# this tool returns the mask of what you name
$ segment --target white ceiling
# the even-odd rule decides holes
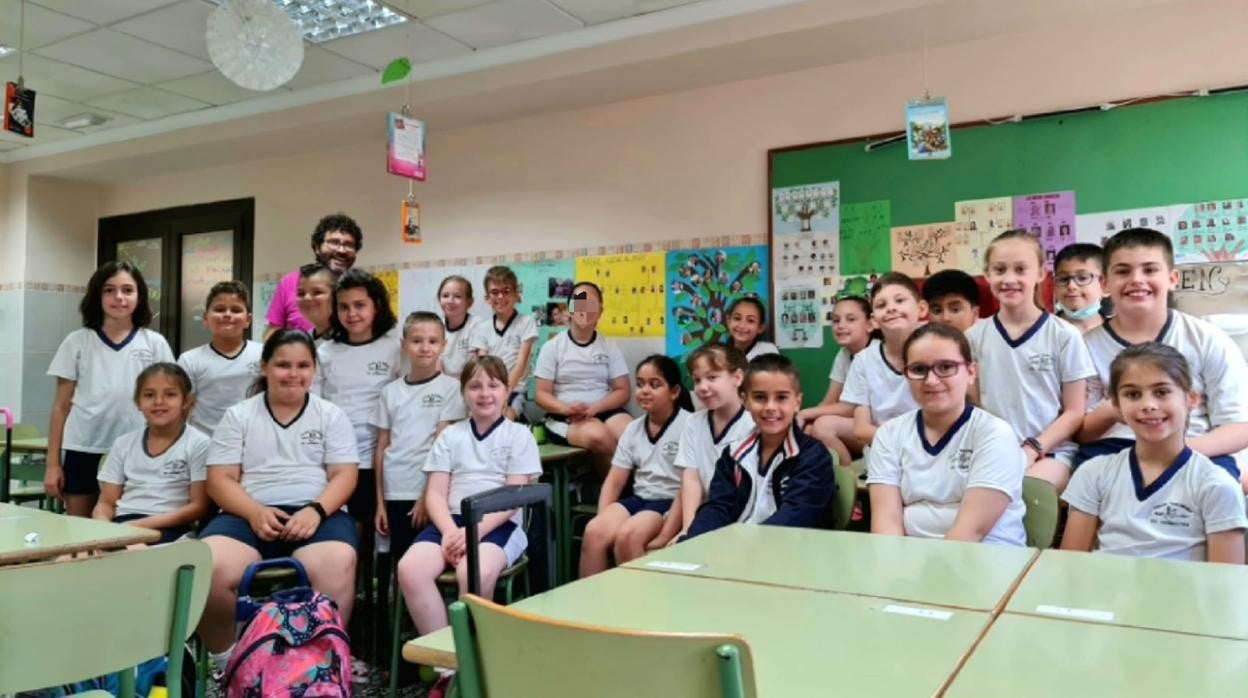
[[[289,83],[271,92],[254,92],[237,86],[221,76],[209,59],[205,41],[206,20],[216,6],[208,0],[26,0],[21,72],[28,86],[37,91],[35,139],[0,133],[0,151],[6,160],[21,149],[246,101],[259,100],[373,75],[401,55],[425,64],[593,26],[684,5],[717,0],[382,0],[412,20],[402,25],[317,45],[305,43],[305,57],[299,72]],[[19,46],[20,0],[0,0],[0,45]],[[109,117],[104,124],[73,131],[56,127],[57,122],[85,112]],[[17,53],[0,60],[0,82],[16,80],[20,68]]]

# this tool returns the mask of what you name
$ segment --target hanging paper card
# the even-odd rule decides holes
[[[1231,199],[1204,202],[1176,207],[1174,239],[1176,263],[1183,264],[1248,260],[1248,199]]]
[[[32,139],[34,135],[34,123],[35,91],[24,87],[15,82],[7,82],[6,89],[5,108],[3,120],[4,130]]]
[[[892,270],[903,273],[913,278],[924,278],[940,270],[951,267],[954,260],[955,223],[943,223],[896,227],[892,228]]]
[[[676,359],[704,344],[722,342],[727,332],[727,309],[738,298],[748,296],[760,297],[765,307],[769,305],[768,251],[765,246],[752,246],[668,251],[666,262],[667,355]]]
[[[891,226],[890,202],[886,200],[841,205],[839,274],[856,274],[879,273],[887,271],[890,263],[889,244],[889,233]]]
[[[388,113],[387,172],[424,182],[426,178],[425,146],[425,125],[423,121],[411,118],[399,113]]]
[[[403,200],[401,208],[402,232],[402,239],[405,244],[420,244],[422,241],[422,236],[420,224],[420,205],[414,201],[408,200]]]
[[[840,228],[839,181],[772,189],[772,249],[773,271],[778,279],[802,279],[814,275],[838,273],[840,250]]]
[[[823,333],[820,317],[819,289],[811,283],[795,283],[777,286],[776,320],[776,330],[775,335],[777,346],[781,348],[817,348],[823,345]]]
[[[947,99],[942,97],[914,100],[907,103],[907,139],[909,159],[916,160],[947,159],[951,156],[951,145]]]
[[[603,290],[603,311],[599,327],[606,336],[632,338],[665,336],[665,253],[655,252],[577,258],[575,279],[592,281]]]
[[[984,273],[984,254],[990,241],[1001,233],[1013,227],[1013,203],[1010,197],[995,198],[959,201],[954,204],[957,227],[955,234],[956,268],[974,275]]]
[[[1066,191],[1014,197],[1013,218],[1014,227],[1029,232],[1039,238],[1045,253],[1046,267],[1051,271],[1056,253],[1065,246],[1076,241],[1076,209],[1075,192]]]

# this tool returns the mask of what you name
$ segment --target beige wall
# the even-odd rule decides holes
[[[26,224],[26,279],[46,283],[84,286],[95,267],[97,222],[101,212],[102,188],[97,184],[39,176],[28,177]]]

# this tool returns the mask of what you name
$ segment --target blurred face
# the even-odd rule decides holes
[[[333,282],[326,274],[318,274],[305,278],[301,278],[297,291],[297,303],[300,313],[319,330],[324,330],[330,325],[332,308]]]
[[[570,318],[570,324],[579,330],[590,331],[595,330],[601,315],[601,299],[593,289],[585,286],[580,286],[573,289]]]
[[[872,301],[872,316],[877,326],[885,333],[908,335],[919,322],[926,310],[926,304],[921,301],[906,287],[899,285],[889,285],[880,289]]]
[[[445,347],[445,338],[444,329],[440,323],[428,322],[418,322],[406,331],[403,342],[403,350],[412,368],[427,372],[437,366],[437,361]]]
[[[767,371],[755,373],[750,377],[746,392],[746,406],[764,438],[785,438],[801,405],[801,395],[799,387],[793,379],[785,373]]]
[[[105,317],[111,320],[129,322],[138,304],[138,284],[130,273],[121,270],[107,279],[104,283],[101,302]]]
[[[1044,275],[1033,243],[1023,240],[1010,239],[995,242],[991,248],[986,274],[990,289],[994,296],[1004,308],[1017,308],[1034,304],[1035,290]]]
[[[189,413],[192,398],[184,393],[180,384],[171,376],[163,374],[157,374],[148,378],[140,389],[137,401],[137,405],[149,426],[155,428],[164,428],[179,424],[184,420]]]
[[[932,300],[929,304],[929,318],[934,323],[948,325],[965,332],[973,326],[978,318],[978,306],[970,303],[962,296],[950,294]]]
[[[635,396],[638,406],[647,413],[656,412],[667,413],[671,411],[679,395],[679,388],[669,384],[659,370],[651,362],[641,366],[637,371]]]
[[[462,321],[472,304],[468,297],[467,291],[462,283],[455,281],[450,281],[443,285],[438,297],[439,303],[445,318],[454,325]]]
[[[1185,392],[1166,372],[1148,362],[1133,362],[1123,374],[1114,397],[1114,402],[1124,423],[1130,427],[1139,442],[1153,443],[1175,438],[1182,439],[1186,432],[1189,411],[1199,404],[1200,394]]]
[[[739,400],[739,391],[743,376],[743,372],[739,370],[729,372],[714,367],[707,361],[702,361],[694,367],[692,372],[695,393],[706,408],[712,411],[724,406],[734,404]]]
[[[872,323],[858,302],[850,301],[839,303],[835,306],[832,315],[833,336],[838,344],[855,352],[862,349],[868,343]]]
[[[1117,315],[1144,316],[1166,309],[1168,292],[1177,288],[1180,274],[1170,267],[1161,248],[1140,246],[1120,249],[1114,252],[1107,271],[1106,283]]]
[[[497,315],[508,317],[513,313],[518,300],[517,289],[509,284],[500,284],[493,282],[486,283],[489,304]]]
[[[1054,276],[1056,300],[1069,310],[1079,310],[1091,306],[1099,307],[1104,293],[1104,281],[1099,262],[1091,260],[1067,260],[1057,265]]]
[[[251,324],[252,316],[243,300],[237,294],[219,294],[214,296],[204,316],[205,325],[213,337],[219,337],[234,340],[242,339],[246,330]]]
[[[735,345],[742,349],[747,348],[755,342],[765,329],[759,310],[753,303],[739,303],[734,308],[728,320],[728,329]]]
[[[905,371],[912,393],[920,407],[926,412],[941,414],[964,409],[967,389],[976,376],[976,366],[966,361],[956,343],[943,337],[925,336],[912,344],[907,354]]]
[[[321,245],[315,251],[318,262],[329,268],[336,274],[341,274],[352,267],[356,259],[357,245],[354,236],[344,231],[338,230],[332,230],[327,232]]]
[[[480,421],[493,422],[500,418],[509,393],[507,383],[489,375],[484,369],[478,368],[469,380],[464,388],[464,399],[472,416]]]
[[[336,295],[338,320],[347,331],[349,341],[356,342],[364,342],[372,339],[373,324],[376,313],[376,307],[365,288],[359,287],[339,291]]]
[[[305,399],[314,376],[316,366],[314,357],[305,345],[298,343],[288,343],[277,348],[268,362],[262,362],[261,373],[266,378],[268,395],[271,402],[288,405],[301,404]]]

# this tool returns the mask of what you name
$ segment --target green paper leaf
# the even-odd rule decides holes
[[[405,57],[396,59],[389,63],[383,71],[382,80],[383,85],[403,79],[408,76],[411,70],[411,63],[409,59]]]

